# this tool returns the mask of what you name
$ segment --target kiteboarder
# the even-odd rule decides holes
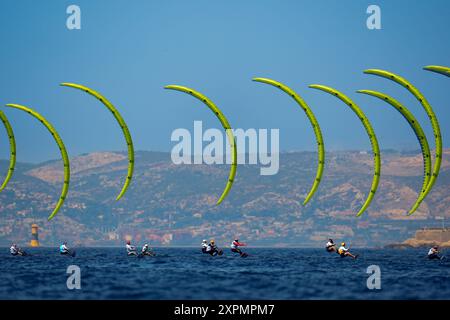
[[[439,259],[440,261],[441,257],[439,254],[440,253],[438,247],[439,246],[434,246],[429,250],[428,254],[428,258],[432,260],[435,259]]]
[[[135,247],[131,245],[131,241],[129,240],[127,240],[126,245],[127,254],[128,256],[135,255],[135,256],[138,255],[136,251],[136,248]]]
[[[141,253],[142,255],[153,256],[154,254],[148,244],[145,244],[142,249]]]
[[[337,252],[336,245],[332,239],[329,239],[326,245],[326,251],[329,252]]]
[[[11,255],[15,256],[19,254],[19,249],[16,244],[12,244],[11,248],[10,246],[10,251]]]
[[[244,243],[240,243],[238,239],[235,239],[230,246],[232,252],[234,253],[238,253],[242,256],[246,256],[247,254],[242,252],[242,251],[238,248],[242,246],[246,246],[246,244]]]
[[[222,254],[222,250],[219,250],[217,246],[216,245],[214,240],[211,240],[206,249],[206,253],[208,253],[213,256],[220,255]]]
[[[204,239],[203,241],[202,239],[201,248],[202,253],[207,253],[208,244],[206,239]]]
[[[27,254],[22,250],[22,249],[17,246],[17,244],[13,243],[11,247],[10,246],[10,251],[11,255],[16,256],[18,255],[23,256]]]
[[[70,254],[70,251],[68,247],[67,246],[67,242],[63,242],[63,243],[64,244],[60,245],[59,250],[61,255],[66,255]]]
[[[359,256],[358,255],[354,255],[349,252],[349,248],[344,247],[346,246],[345,242],[343,242],[342,241],[341,246],[338,250],[338,254],[342,257],[346,257],[349,256],[355,259]]]

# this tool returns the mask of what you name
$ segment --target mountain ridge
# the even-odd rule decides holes
[[[214,238],[222,244],[237,236],[257,246],[320,246],[329,237],[346,240],[360,246],[381,246],[410,238],[417,229],[438,224],[437,216],[450,217],[450,198],[447,191],[450,183],[449,162],[445,160],[450,153],[450,149],[445,149],[441,173],[433,190],[416,213],[410,217],[405,214],[415,200],[422,183],[422,158],[419,152],[382,151],[382,174],[379,188],[373,203],[361,218],[354,217],[370,189],[373,170],[370,152],[344,151],[327,152],[324,175],[320,186],[310,204],[303,207],[302,203],[315,177],[317,158],[314,152],[298,152],[280,153],[280,172],[273,176],[259,176],[259,165],[239,165],[235,183],[227,199],[218,207],[215,203],[225,184],[228,173],[228,165],[173,165],[167,152],[136,151],[135,172],[130,188],[120,201],[116,202],[115,197],[123,184],[127,163],[126,152],[95,152],[71,158],[73,169],[68,197],[60,213],[50,222],[46,221],[59,195],[62,178],[62,163],[58,160],[37,164],[19,163],[10,183],[0,195],[0,245],[7,245],[12,241],[25,242],[30,238],[30,225],[36,222],[40,227],[41,244],[52,245],[64,240],[81,245],[121,245],[126,238],[132,238],[136,241],[148,241],[156,245],[196,245],[202,238]],[[1,173],[7,169],[7,160],[0,162]]]

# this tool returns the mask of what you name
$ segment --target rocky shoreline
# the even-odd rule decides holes
[[[446,228],[439,229],[435,228],[433,229],[423,229],[417,231],[414,238],[407,239],[401,243],[396,243],[387,245],[386,248],[394,248],[398,249],[407,248],[414,248],[431,247],[436,245],[442,248],[450,248],[450,239],[449,241],[450,233],[450,229]]]

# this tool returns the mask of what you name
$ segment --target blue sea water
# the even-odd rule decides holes
[[[330,254],[321,249],[248,249],[249,256],[243,259],[227,251],[223,256],[213,257],[202,254],[195,248],[156,248],[157,256],[141,258],[127,256],[122,248],[79,248],[75,258],[59,255],[57,250],[46,248],[28,249],[32,256],[24,257],[11,257],[7,248],[2,248],[0,254],[0,299],[277,299],[450,299],[450,258],[439,261],[431,261],[426,258],[426,250],[421,249],[393,250],[353,249],[361,256],[356,260],[341,258],[335,254]],[[68,290],[66,284],[68,276],[66,272],[69,265],[78,265],[81,270],[81,290]],[[369,290],[366,285],[368,277],[367,267],[371,265],[378,265],[381,270],[381,290]]]

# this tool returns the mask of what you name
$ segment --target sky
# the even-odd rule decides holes
[[[200,91],[216,103],[234,128],[280,129],[280,150],[316,150],[316,145],[313,131],[303,111],[287,95],[272,87],[251,81],[252,77],[269,77],[288,85],[304,98],[315,114],[322,129],[326,150],[369,150],[370,143],[362,125],[354,113],[342,102],[326,93],[308,88],[313,83],[332,86],[350,96],[364,111],[373,125],[382,149],[419,150],[419,145],[410,127],[397,111],[375,98],[354,93],[359,89],[379,90],[393,96],[409,107],[422,125],[433,149],[434,144],[431,126],[423,108],[404,88],[388,80],[361,73],[366,68],[385,69],[404,76],[420,89],[430,102],[440,122],[445,148],[450,146],[448,141],[450,116],[449,99],[449,78],[422,70],[426,64],[450,66],[450,43],[448,39],[450,2],[445,0],[417,1],[297,1],[253,0],[201,1],[103,1],[98,0],[44,1],[2,1],[0,13],[0,105],[12,124],[16,136],[18,162],[37,162],[59,158],[59,151],[45,128],[37,121],[21,111],[3,107],[7,103],[18,103],[34,108],[50,121],[64,140],[70,156],[97,151],[126,151],[126,145],[119,126],[99,101],[80,91],[58,85],[62,82],[80,83],[101,92],[118,108],[129,127],[136,150],[170,151],[174,144],[170,139],[172,131],[178,128],[192,129],[194,120],[202,120],[206,128],[221,128],[216,118],[202,103],[182,93],[162,89],[167,84],[184,85]],[[81,8],[81,30],[69,30],[66,26],[66,8],[73,3]],[[372,4],[380,5],[382,30],[370,30],[366,27],[367,7]],[[9,158],[7,136],[0,131],[0,158]]]

